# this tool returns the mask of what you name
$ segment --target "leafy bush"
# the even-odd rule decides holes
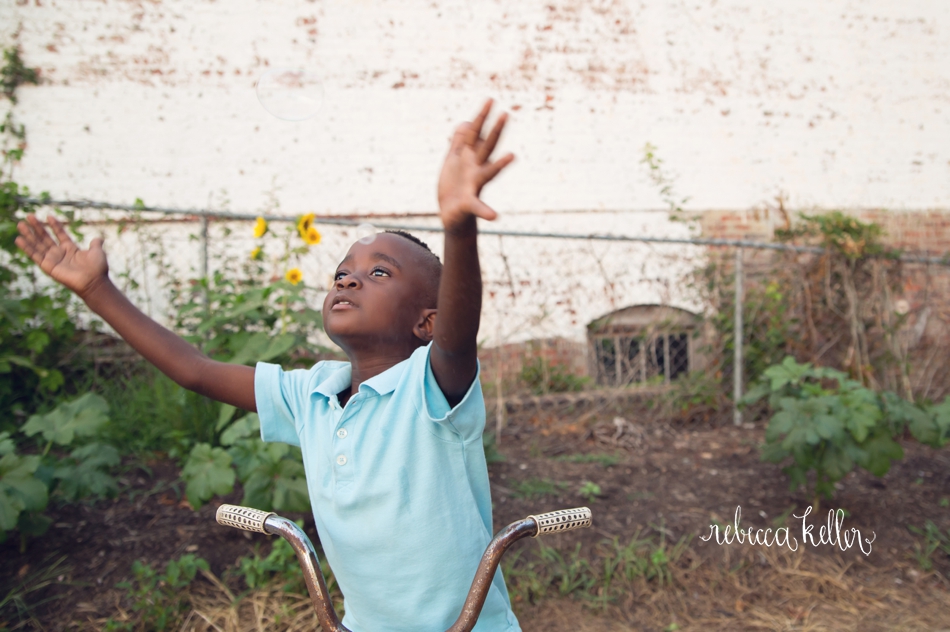
[[[245,489],[242,504],[264,510],[297,512],[308,511],[310,506],[300,448],[280,443],[264,443],[259,438],[260,421],[257,415],[252,413],[235,421],[222,432],[220,441],[224,448],[202,443],[195,445],[182,471],[182,477],[186,482],[186,496],[193,507],[198,508],[213,496],[230,493],[237,478]]]
[[[95,441],[83,443],[96,437],[100,428],[108,422],[108,404],[96,394],[87,394],[77,399],[62,403],[49,413],[32,415],[22,429],[25,436],[42,438],[40,455],[19,455],[12,436],[7,432],[0,432],[0,541],[4,540],[9,532],[15,529],[24,537],[43,535],[51,521],[43,513],[51,496],[67,501],[77,501],[85,498],[113,496],[119,489],[110,472],[120,461],[118,452],[114,447]],[[50,451],[55,446],[73,449],[67,456],[61,457]]]
[[[82,356],[75,354],[77,332],[68,311],[73,302],[72,294],[63,287],[46,287],[37,283],[37,268],[15,246],[14,239],[18,235],[16,224],[25,213],[34,212],[35,206],[21,203],[20,196],[29,195],[29,190],[19,187],[14,181],[0,182],[0,410],[18,413],[34,411],[62,389],[65,379],[63,372],[64,359],[70,355],[69,368],[74,373],[81,373],[88,368],[82,361]],[[15,431],[14,415],[4,415],[0,423],[0,429]]]
[[[540,356],[535,356],[530,360],[526,360],[521,371],[520,378],[530,389],[534,394],[539,395],[549,393],[574,392],[583,390],[589,381],[589,378],[578,376],[568,371],[560,364],[550,363]]]
[[[3,432],[0,436],[0,541],[4,541],[8,532],[18,528],[30,530],[28,522],[34,516],[39,514],[45,509],[48,502],[48,485],[36,476],[41,463],[40,457],[33,455],[16,455],[14,443],[9,437],[9,433]]]
[[[783,470],[789,477],[791,490],[808,484],[808,471],[815,471],[814,495],[833,496],[834,485],[857,465],[878,476],[884,476],[893,461],[903,458],[903,450],[896,440],[907,430],[919,441],[935,447],[950,441],[950,398],[939,405],[922,407],[912,404],[889,392],[876,393],[837,370],[798,363],[791,357],[786,357],[782,363],[767,369],[743,401],[748,404],[767,397],[772,413],[766,432],[766,442],[762,449],[762,459],[776,463],[791,461]]]

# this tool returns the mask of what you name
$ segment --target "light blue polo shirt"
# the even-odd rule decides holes
[[[257,363],[255,377],[255,394],[263,439],[301,446],[318,536],[344,596],[344,625],[355,632],[445,631],[458,617],[480,559],[492,536],[490,492],[482,441],[486,410],[477,377],[461,402],[451,410],[432,372],[428,346],[417,349],[411,357],[361,384],[342,409],[336,395],[351,384],[351,368],[348,362],[322,361],[310,369],[286,371],[273,364]],[[501,573],[497,571],[475,630],[481,632],[520,631]]]

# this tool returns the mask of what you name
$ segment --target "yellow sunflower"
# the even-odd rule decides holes
[[[268,231],[268,224],[266,220],[262,217],[257,217],[254,228],[254,237],[259,238],[263,237]]]
[[[320,233],[317,229],[312,226],[310,226],[302,236],[305,242],[309,245],[316,245],[320,243],[322,237]]]
[[[302,281],[302,273],[299,268],[293,268],[288,270],[284,277],[292,284],[295,285]]]
[[[299,234],[305,239],[307,231],[312,227],[313,222],[315,218],[315,214],[311,213],[306,215],[301,216],[298,221],[297,226]]]
[[[250,257],[253,261],[259,261],[263,259],[263,251],[261,247],[257,247],[252,250]]]

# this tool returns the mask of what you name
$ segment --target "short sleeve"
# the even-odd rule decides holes
[[[477,365],[476,376],[462,400],[454,407],[450,407],[432,371],[430,360],[431,344],[425,348],[422,401],[421,412],[430,421],[445,426],[451,426],[466,443],[474,437],[481,437],[485,422],[485,406],[480,381],[480,365]]]
[[[260,362],[256,365],[254,383],[256,403],[261,424],[261,438],[268,442],[281,442],[300,446],[296,420],[301,418],[301,412],[306,404],[309,391],[310,371],[304,370],[285,371],[277,365]]]

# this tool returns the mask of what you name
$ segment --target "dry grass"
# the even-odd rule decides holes
[[[950,583],[934,574],[923,576],[908,568],[877,569],[868,565],[820,556],[811,551],[788,552],[759,549],[738,560],[701,560],[688,553],[673,570],[674,586],[664,588],[642,581],[632,586],[625,600],[594,616],[582,602],[575,600],[549,601],[525,608],[519,613],[525,630],[655,630],[697,630],[708,631],[763,630],[809,632],[868,632],[902,630],[950,631]]]
[[[534,605],[520,604],[515,607],[525,631],[586,632],[702,630],[707,631],[767,630],[805,632],[950,631],[950,582],[936,574],[920,574],[910,567],[876,568],[860,560],[826,557],[810,551],[789,552],[761,548],[747,552],[739,558],[733,554],[705,560],[689,549],[672,569],[673,583],[665,586],[641,580],[632,583],[618,602],[609,605],[605,611],[590,605],[597,595],[544,600]],[[206,574],[207,581],[193,584],[190,610],[178,630],[193,632],[297,632],[319,629],[307,596],[283,592],[277,585],[237,597],[213,575]]]

